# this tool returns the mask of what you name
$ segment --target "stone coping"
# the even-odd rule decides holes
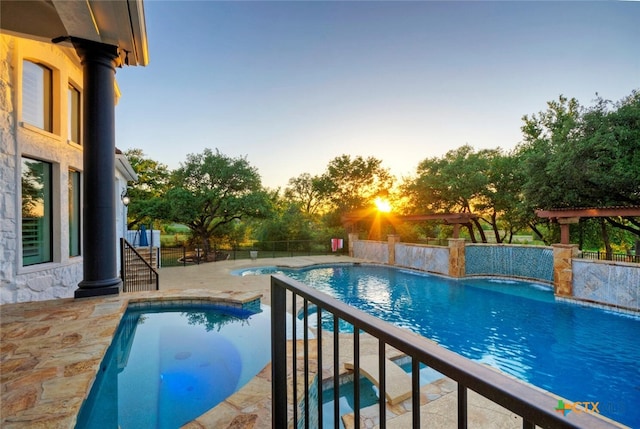
[[[74,428],[81,406],[89,394],[105,354],[113,339],[123,315],[129,304],[180,302],[190,304],[210,303],[240,306],[260,299],[262,294],[258,292],[248,292],[199,290],[170,290],[121,294],[116,296],[76,299],[63,299],[1,305],[0,310],[0,425],[4,428]]]

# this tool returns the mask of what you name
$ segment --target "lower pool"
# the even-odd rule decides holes
[[[125,314],[112,344],[103,361],[100,372],[92,390],[79,415],[77,428],[178,428],[209,410],[238,390],[259,372],[270,361],[270,308],[263,305],[253,309],[246,309],[206,304],[158,306],[152,304],[145,307],[129,308]]]
[[[573,402],[599,402],[599,413],[632,427],[640,427],[640,331],[640,318],[600,309],[556,300],[550,286],[520,281],[473,278],[458,280],[390,267],[350,264],[292,269],[272,269],[262,271],[282,273],[377,317],[420,334],[437,342],[442,346],[468,358],[491,366]],[[323,329],[331,330],[333,321],[331,317],[323,314]],[[349,332],[353,327],[344,323],[339,330]]]

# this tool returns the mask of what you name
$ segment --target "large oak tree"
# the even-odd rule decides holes
[[[266,216],[270,209],[270,198],[261,185],[261,179],[255,167],[251,166],[245,157],[232,158],[219,152],[206,148],[202,154],[187,154],[187,159],[173,174],[171,180],[172,187],[167,193],[165,199],[165,215],[167,219],[186,225],[191,231],[192,237],[198,245],[202,245],[206,256],[209,252],[211,239],[221,230],[227,227],[231,222],[245,218],[253,218]]]

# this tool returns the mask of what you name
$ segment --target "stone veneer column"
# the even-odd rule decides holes
[[[395,244],[400,242],[400,236],[396,234],[391,234],[389,235],[388,236],[388,264],[390,265],[394,265],[396,264],[395,257]]]
[[[358,233],[349,233],[348,236],[348,247],[349,255],[350,257],[354,257],[354,245],[357,240],[358,242],[359,237]]]
[[[578,246],[574,244],[553,244],[553,264],[554,286],[554,294],[560,296],[573,296],[572,285],[572,258],[578,255]]]
[[[456,278],[461,278],[465,276],[465,239],[457,238],[452,238],[448,239],[449,247],[449,276]]]

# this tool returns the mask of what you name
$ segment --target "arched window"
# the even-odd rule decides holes
[[[22,120],[27,123],[49,132],[53,132],[53,125],[52,114],[53,108],[52,104],[53,100],[52,87],[52,70],[45,66],[28,60],[23,60],[23,67],[22,92]]]

